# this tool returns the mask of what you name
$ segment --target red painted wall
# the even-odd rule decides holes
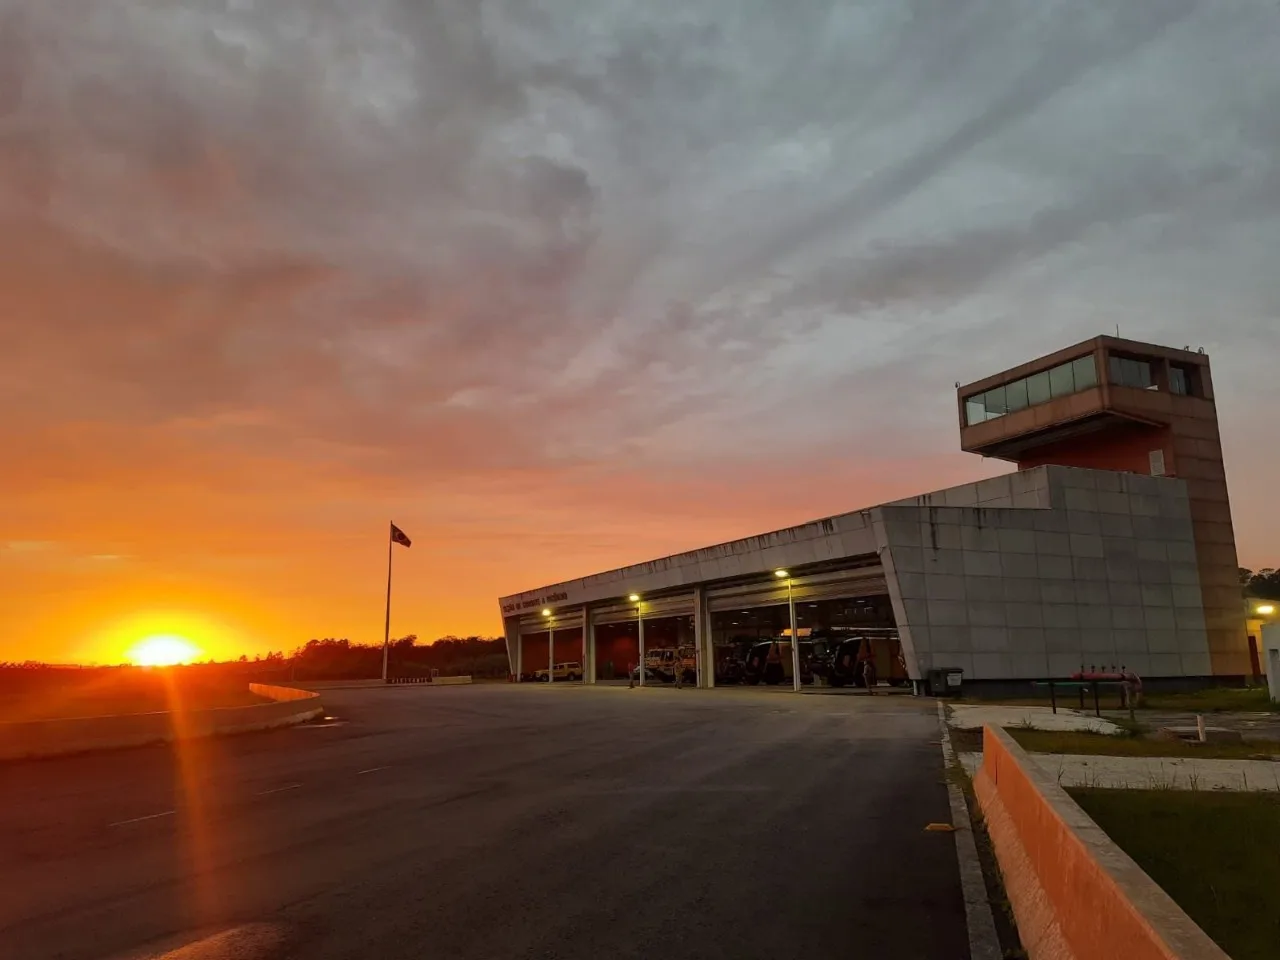
[[[521,671],[526,674],[530,674],[540,669],[546,669],[548,664],[548,636],[546,632],[539,634],[526,635],[521,637],[522,649],[522,656]]]
[[[548,633],[541,633],[522,636],[522,672],[528,674],[547,667],[548,659]],[[555,637],[555,663],[583,662],[582,629],[573,629],[557,630]]]
[[[607,662],[612,664],[614,678],[622,679],[627,677],[629,669],[638,662],[638,642],[635,624],[609,624],[596,626],[597,679],[603,679],[607,676],[604,667]]]
[[[582,642],[583,638],[582,629],[556,631],[555,640],[555,662],[559,663],[574,662],[582,663],[584,658]]]
[[[1170,432],[1167,428],[1136,425],[1130,428],[1090,434],[1065,440],[1059,443],[1038,448],[1018,462],[1019,470],[1025,470],[1048,464],[1138,473],[1150,475],[1150,450],[1164,449],[1166,475],[1175,475],[1174,455]]]

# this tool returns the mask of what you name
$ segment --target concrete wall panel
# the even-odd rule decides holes
[[[1160,671],[1152,676],[1180,676],[1184,665],[1209,652],[1198,581],[1176,584],[1175,579],[1191,581],[1196,567],[1182,558],[1195,555],[1184,483],[1172,478],[1098,476],[1099,471],[1047,466],[1031,472],[1044,486],[1020,479],[1018,490],[1044,489],[1057,509],[990,508],[892,505],[873,511],[895,565],[890,594],[897,587],[899,628],[911,634],[918,667],[972,665],[971,679],[1025,679],[1069,675],[1084,664]],[[978,502],[1013,493],[1013,484],[983,482],[974,490]],[[1144,539],[1130,522],[1135,514],[1156,537]]]

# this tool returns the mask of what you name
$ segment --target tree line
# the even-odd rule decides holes
[[[186,673],[207,672],[234,676],[249,682],[260,682],[349,679],[372,679],[382,676],[382,644],[359,644],[344,638],[312,638],[289,654],[277,650],[250,658],[246,654],[232,661],[196,663],[181,668]],[[443,676],[468,674],[482,678],[506,678],[509,670],[504,639],[478,636],[461,637],[447,636],[428,644],[420,643],[416,634],[392,640],[388,653],[389,675],[396,677],[429,676],[433,668]],[[23,662],[0,662],[0,670],[9,675],[60,672],[67,668],[30,660]]]
[[[1240,567],[1240,581],[1246,596],[1255,598],[1280,601],[1280,569],[1272,568],[1263,568],[1255,572],[1246,568]]]
[[[428,676],[434,668],[441,675],[470,675],[483,678],[502,678],[508,676],[509,668],[504,639],[478,636],[461,637],[447,636],[428,644],[420,644],[417,636],[413,634],[390,641],[388,655],[388,671],[390,676],[401,677]],[[292,678],[299,680],[369,678],[381,676],[382,645],[353,643],[345,638],[312,639],[294,651],[288,663]]]

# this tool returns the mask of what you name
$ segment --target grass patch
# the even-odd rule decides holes
[[[1140,716],[1144,710],[1211,713],[1222,712],[1280,712],[1280,704],[1271,701],[1265,688],[1236,688],[1216,687],[1198,691],[1183,693],[1146,693],[1137,712]],[[987,699],[976,696],[964,702],[969,704],[1050,707],[1051,701],[1047,693],[1023,697]],[[1121,710],[1118,688],[1108,686],[1100,689],[1099,704],[1102,712]],[[1059,708],[1080,710],[1079,695],[1076,689],[1058,691],[1057,704]],[[1086,690],[1084,712],[1093,714],[1092,691]]]
[[[1149,739],[1128,735],[1112,735],[1067,731],[1043,731],[1012,727],[1005,731],[1027,751],[1042,753],[1145,757],[1161,757],[1225,759],[1248,759],[1258,757],[1280,757],[1280,741],[1252,741],[1240,743],[1223,742],[1199,744],[1191,744],[1176,740]]]
[[[1280,705],[1271,701],[1266,688],[1211,688],[1189,693],[1154,693],[1145,697],[1142,709],[1212,713],[1228,711],[1257,712],[1280,712]]]
[[[1235,960],[1275,960],[1280,939],[1280,913],[1275,906],[1275,891],[1280,889],[1280,797],[1269,794],[1071,789],[1072,798]]]

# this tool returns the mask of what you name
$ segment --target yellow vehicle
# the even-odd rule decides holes
[[[646,650],[644,663],[646,679],[664,682],[674,682],[678,675],[683,683],[696,683],[697,673],[697,661],[695,649],[691,647],[683,647],[677,648],[665,647]],[[638,668],[632,673],[633,679],[638,679]]]
[[[536,681],[545,682],[582,680],[583,675],[581,662],[566,662],[553,665],[553,680],[549,681],[548,670],[544,668],[536,671],[534,675]]]

